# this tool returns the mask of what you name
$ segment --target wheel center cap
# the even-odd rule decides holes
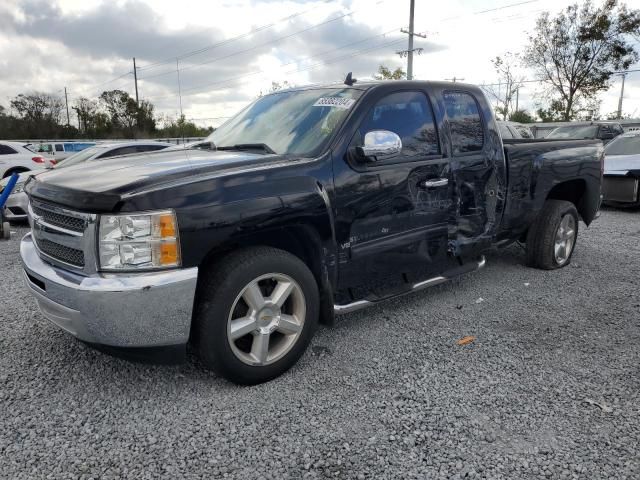
[[[268,327],[277,324],[279,317],[279,312],[274,309],[268,307],[262,309],[257,316],[257,320],[260,327]]]

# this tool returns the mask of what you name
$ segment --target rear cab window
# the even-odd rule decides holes
[[[470,93],[459,91],[448,91],[443,94],[446,113],[450,129],[452,147],[454,155],[477,152],[482,150],[484,143],[484,133],[482,120],[479,111],[478,103]]]

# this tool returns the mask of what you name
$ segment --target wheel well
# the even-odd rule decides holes
[[[547,200],[564,200],[573,203],[581,216],[582,216],[582,210],[584,207],[583,200],[586,189],[586,182],[581,179],[577,179],[560,183],[553,187],[547,196]]]
[[[201,266],[206,268],[212,265],[226,254],[238,249],[255,246],[268,246],[286,251],[303,261],[311,271],[317,283],[321,298],[321,313],[320,322],[324,324],[333,324],[333,295],[330,282],[322,261],[322,247],[320,238],[316,230],[312,226],[298,225],[268,230],[239,239],[212,249],[202,261]]]
[[[4,172],[3,178],[5,178],[13,174],[14,173],[20,173],[30,171],[28,168],[24,167],[14,167],[16,168],[11,168]]]

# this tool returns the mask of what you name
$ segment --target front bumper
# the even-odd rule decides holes
[[[9,196],[6,203],[4,213],[5,218],[9,221],[27,221],[28,217],[28,196],[24,191],[19,193],[15,193]]]
[[[41,260],[30,233],[21,240],[20,250],[24,271],[24,279],[28,288],[35,297],[43,315],[59,327],[85,342],[113,347],[152,347],[185,345],[189,338],[198,269],[194,268],[147,273],[98,274],[84,276],[52,265]]]

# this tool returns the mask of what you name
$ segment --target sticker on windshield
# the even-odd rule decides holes
[[[354,99],[339,97],[321,97],[312,105],[315,106],[325,107],[325,106],[338,108],[343,109],[350,109],[355,102]]]

